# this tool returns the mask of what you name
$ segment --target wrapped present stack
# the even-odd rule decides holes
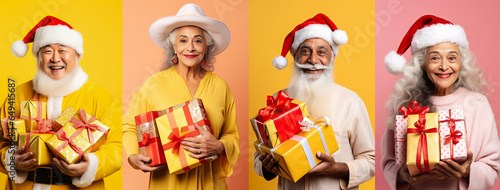
[[[76,114],[78,110],[75,109],[69,106],[66,107],[66,108],[60,116],[54,121],[53,130],[53,131],[57,131],[61,128],[68,122],[70,121],[72,117]]]
[[[273,156],[277,163],[280,171],[280,176],[295,182],[297,181],[310,171],[314,167],[321,162],[316,156],[316,152],[321,152],[330,155],[334,153],[339,148],[335,138],[335,134],[328,118],[324,117],[322,120],[318,120],[314,123],[307,118],[305,118],[299,123],[302,126],[301,131],[276,147],[272,148],[262,143],[257,142],[253,143],[256,149],[259,153],[267,153]]]
[[[46,119],[47,111],[46,102],[42,102],[34,98],[30,100],[21,101],[21,113],[20,117],[21,119],[25,119],[26,128],[26,132],[29,132],[37,129],[37,123],[41,121],[42,119]]]
[[[135,118],[137,135],[138,139],[140,153],[144,156],[151,158],[151,162],[147,165],[152,167],[166,164],[166,161],[160,138],[155,120],[158,117],[165,114],[165,111],[152,111],[136,116]]]
[[[110,128],[103,124],[94,117],[84,111],[86,110],[80,109],[70,120],[66,125],[71,126],[77,129],[77,133],[82,133],[82,136],[91,144],[91,148],[90,152],[94,152],[98,149],[100,145],[104,143],[107,135]]]
[[[459,163],[464,162],[467,158],[466,132],[466,128],[465,123],[463,110],[460,108],[452,109],[439,111],[439,131],[440,135],[441,155],[441,160],[451,159]]]
[[[172,174],[180,174],[206,163],[206,159],[196,159],[189,156],[189,152],[183,149],[183,145],[181,143],[186,137],[197,137],[201,134],[195,126],[199,126],[205,130],[209,131],[213,134],[210,125],[210,123],[206,115],[202,100],[198,99],[193,99],[193,100],[171,107],[166,110],[166,114],[157,118],[156,122],[160,138],[166,159],[169,171]]]
[[[25,146],[25,152],[31,152],[34,154],[29,158],[36,158],[36,165],[44,165],[51,164],[53,156],[46,145],[45,146],[45,141],[49,139],[54,133],[51,129],[51,124],[49,120],[42,119],[37,125],[37,129],[30,132],[26,134],[24,133],[19,134],[19,146]]]
[[[259,141],[270,147],[275,147],[284,142],[296,134],[301,131],[298,122],[303,118],[309,116],[305,103],[300,101],[291,99],[284,91],[278,91],[276,99],[272,96],[267,96],[267,107],[260,109],[258,115],[250,120],[254,131]]]

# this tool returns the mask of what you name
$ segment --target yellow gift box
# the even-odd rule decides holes
[[[78,110],[76,110],[73,108],[69,106],[66,107],[66,108],[60,116],[55,120],[53,125],[52,127],[53,131],[57,131],[61,128],[68,122],[69,122],[72,117],[76,114]]]
[[[80,131],[81,135],[92,145],[90,152],[93,152],[97,150],[101,144],[102,144],[106,141],[108,130],[109,132],[110,128],[103,124],[90,114],[86,113],[84,109],[79,109],[70,120],[70,121],[65,124],[65,126],[70,126]]]
[[[3,138],[9,139],[10,140],[17,141],[18,139],[19,134],[26,133],[25,119],[20,119],[10,120],[7,118],[4,119],[2,119],[1,123],[3,131]],[[10,138],[13,137],[13,139]]]
[[[91,146],[90,142],[89,142],[83,137],[82,133],[76,133],[78,129],[76,129],[70,125],[67,125],[57,131],[57,133],[50,137],[46,142],[50,150],[56,157],[61,158],[69,164],[77,162],[81,157],[85,153],[90,152]]]
[[[185,103],[169,108],[166,114],[155,119],[157,125],[159,136],[160,134],[160,140],[163,144],[163,148],[168,167],[170,174],[178,174],[183,173],[206,163],[205,159],[197,159],[188,155],[189,151],[184,150],[183,147],[180,143],[185,137],[198,137],[200,134],[195,125],[201,126],[212,133],[209,122],[206,116],[202,102],[200,99],[195,99]]]
[[[33,100],[29,100],[21,101],[21,113],[20,118],[26,120],[26,132],[29,132],[37,129],[37,122],[43,120],[41,119],[46,119],[47,111],[46,103],[40,101],[36,99],[31,99]]]
[[[275,147],[283,142],[300,131],[298,121],[309,116],[305,103],[301,101],[290,99],[283,91],[279,91],[276,98],[273,102],[285,102],[285,100],[291,100],[285,111],[279,109],[280,105],[270,105],[269,100],[273,96],[268,96],[268,106],[260,110],[258,115],[250,120],[253,129],[259,141],[262,142],[270,147]],[[267,111],[272,110],[274,111]]]
[[[280,176],[295,182],[297,181],[310,171],[314,167],[322,161],[316,157],[316,152],[322,152],[330,155],[339,149],[332,126],[324,123],[316,123],[315,125],[310,127],[309,131],[302,131],[297,134],[276,147],[274,148],[270,148],[265,145],[256,142],[254,145],[259,153],[265,152],[272,155],[277,162],[280,172]]]
[[[438,118],[439,118],[437,113],[426,113],[425,116],[425,130],[424,127],[424,123],[420,123],[419,120],[420,115],[416,114],[408,115],[407,150],[407,161],[406,161],[410,175],[413,176],[423,173],[426,173],[431,170],[435,168],[435,166],[440,160],[440,142],[438,130]],[[428,163],[428,168],[426,167],[424,162],[425,156],[423,152],[426,148],[428,153],[427,157]],[[421,162],[417,163],[417,157],[420,153],[420,161]],[[422,148],[419,152],[418,147],[419,143],[421,143]],[[415,123],[423,128],[419,129],[415,126]],[[418,164],[421,166],[421,170],[419,169]]]
[[[29,135],[29,142],[28,140],[28,134],[19,134],[19,137],[18,146],[28,146],[27,143],[28,141],[29,143],[29,152],[32,152],[34,154],[29,158],[35,158],[36,160],[36,164],[39,165],[43,165],[52,164],[52,160],[53,156],[52,154],[45,143],[45,141],[49,139],[53,134],[42,134],[34,133]],[[27,152],[25,149],[24,153]]]

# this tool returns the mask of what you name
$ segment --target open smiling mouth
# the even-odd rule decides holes
[[[50,66],[49,68],[52,70],[61,70],[65,68],[65,66]]]
[[[445,74],[433,73],[440,78],[444,79],[449,77],[454,73],[449,73]]]

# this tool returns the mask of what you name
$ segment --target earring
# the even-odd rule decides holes
[[[203,65],[207,65],[207,61],[205,60],[204,59]]]
[[[177,58],[174,58],[173,61],[174,63],[178,63],[178,62]]]

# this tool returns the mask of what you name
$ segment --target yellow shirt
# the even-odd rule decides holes
[[[227,84],[224,80],[208,71],[201,81],[196,92],[195,97],[192,97],[184,80],[177,72],[174,66],[169,69],[158,73],[148,79],[138,91],[131,101],[124,119],[123,131],[124,147],[128,156],[139,153],[134,117],[143,113],[156,110],[162,110],[190,100],[194,98],[198,98],[202,99],[215,137],[223,143],[225,148],[225,155],[220,156],[217,160],[193,169],[185,173],[177,175],[170,175],[167,167],[151,173],[149,189],[227,189],[225,178],[231,175],[239,154],[239,150],[238,143],[239,137],[236,119],[236,110],[234,100]]]
[[[122,141],[120,128],[121,122],[119,115],[113,115],[117,108],[113,97],[101,87],[91,82],[87,81],[80,89],[64,97],[62,103],[62,112],[68,105],[76,109],[82,108],[89,114],[94,116],[102,123],[110,128],[106,141],[94,153],[99,160],[98,169],[93,184],[84,189],[104,189],[104,183],[103,178],[112,174],[120,169],[122,165]],[[35,98],[43,102],[47,102],[47,97],[33,91],[32,80],[16,88],[15,115],[18,119],[20,115],[20,101]],[[0,171],[6,173],[4,160],[5,154],[9,145],[9,140],[0,138],[0,148],[1,162]],[[32,189],[33,182],[26,180],[24,183],[18,184],[8,181],[5,189]],[[0,117],[4,118],[8,117],[8,105],[7,98],[0,110]],[[53,185],[50,189],[77,189],[74,185]]]

